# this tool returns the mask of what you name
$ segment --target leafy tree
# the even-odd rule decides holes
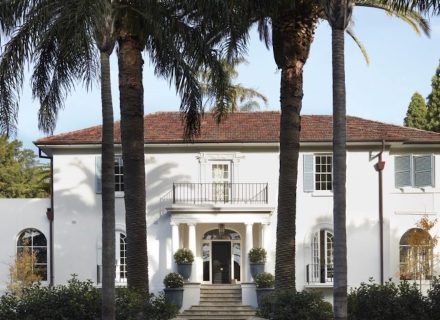
[[[24,246],[22,251],[17,254],[13,262],[9,267],[9,276],[10,280],[7,286],[7,292],[18,297],[21,297],[24,289],[31,287],[33,284],[42,280],[41,276],[36,273],[37,251],[31,252],[28,246]]]
[[[404,126],[416,128],[421,129],[427,129],[427,109],[426,105],[425,100],[419,92],[415,92],[412,97],[404,121]]]
[[[0,136],[0,198],[36,198],[47,197],[49,194],[49,167],[39,164],[33,151],[28,149],[22,149],[22,142],[15,140],[9,142],[6,136]]]
[[[431,84],[432,90],[427,99],[427,115],[428,121],[427,128],[432,131],[440,132],[440,63],[436,70],[435,74],[432,78],[432,82]]]

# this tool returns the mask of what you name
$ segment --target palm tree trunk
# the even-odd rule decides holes
[[[115,195],[114,172],[114,125],[110,75],[109,53],[101,51],[100,55],[101,71],[101,89],[102,111],[103,122],[102,131],[102,269],[102,319],[115,319]]]
[[[297,68],[288,68],[282,69],[281,76],[281,95],[280,99],[281,105],[280,134],[280,163],[278,195],[277,236],[276,246],[275,281],[275,287],[277,290],[288,289],[295,289],[295,255],[296,247],[295,243],[296,229],[296,193],[297,181],[300,133],[300,112],[302,105],[303,68],[300,64]]]
[[[119,47],[118,58],[121,119],[121,130],[122,152],[124,168],[124,185],[127,240],[127,282],[129,288],[148,293],[149,289],[148,276],[146,215],[145,180],[144,141],[144,115],[142,73],[143,63],[141,55],[142,47],[136,39],[128,35],[123,35],[118,39]]]
[[[308,57],[317,21],[315,7],[309,3],[305,3],[303,13],[298,10],[288,11],[282,16],[273,19],[273,41],[274,57],[277,65],[281,70],[280,99],[281,108],[280,131],[280,159],[278,197],[275,275],[275,290],[296,290],[295,261],[296,245],[295,241],[296,231],[296,194],[300,140],[301,120],[300,114],[302,106],[303,90],[303,67]]]
[[[334,308],[334,320],[347,319],[347,257],[346,234],[346,103],[345,80],[344,43],[344,29],[332,27],[332,54],[333,76],[333,174],[334,216],[334,286],[333,290]]]

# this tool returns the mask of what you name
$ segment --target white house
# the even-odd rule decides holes
[[[156,113],[145,116],[145,159],[150,287],[152,291],[161,291],[163,277],[174,269],[173,254],[180,247],[190,248],[196,255],[191,282],[196,284],[233,283],[242,285],[244,303],[255,304],[247,254],[252,247],[264,247],[269,253],[265,271],[274,272],[279,162],[279,113],[275,112],[231,113],[219,126],[207,113],[202,123],[201,135],[191,144],[182,139],[183,130],[180,113]],[[440,170],[436,169],[440,162],[440,134],[348,116],[347,201],[348,285],[356,286],[372,277],[377,280],[392,278],[429,280],[436,268],[429,248],[409,245],[408,234],[414,232],[433,238],[439,228],[432,229],[430,235],[416,228],[417,221],[424,215],[435,219],[440,213]],[[25,244],[39,251],[39,271],[46,281],[62,285],[75,273],[81,279],[90,279],[99,284],[101,257],[100,126],[39,139],[35,143],[42,152],[53,159],[53,209],[49,199],[0,201],[2,220],[0,227],[0,288],[4,288],[8,279],[8,265],[17,251]],[[331,294],[333,274],[332,173],[332,116],[302,116],[301,142],[297,194],[296,274],[298,290],[308,288],[322,291],[328,298]],[[117,284],[123,285],[126,279],[123,164],[119,155],[115,161],[116,193]],[[120,154],[120,130],[117,122],[115,128],[116,151]],[[416,258],[417,264],[409,263]],[[380,228],[382,223],[382,245]]]

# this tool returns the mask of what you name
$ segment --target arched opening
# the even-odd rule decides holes
[[[224,225],[220,224],[218,229],[214,229],[206,232],[203,236],[202,243],[203,275],[203,281],[215,283],[231,283],[231,281],[241,281],[241,260],[242,256],[241,251],[241,238],[239,233],[233,230],[224,228]]]
[[[40,277],[42,281],[47,281],[47,241],[45,235],[40,231],[33,228],[29,228],[24,230],[18,235],[17,246],[17,255],[29,254],[35,257],[34,263],[32,265],[32,272]]]
[[[400,251],[400,280],[429,280],[432,278],[433,258],[433,239],[427,231],[419,228],[412,228],[405,232],[402,236],[399,243]]]

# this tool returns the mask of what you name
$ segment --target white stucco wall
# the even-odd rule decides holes
[[[232,147],[195,145],[190,147],[158,146],[146,147],[146,177],[149,271],[152,292],[161,290],[163,277],[173,269],[170,216],[164,209],[171,206],[169,195],[173,182],[208,182],[202,159],[233,158],[233,182],[247,183],[260,182],[269,184],[269,206],[275,209],[269,219],[264,244],[268,252],[266,271],[273,272],[275,261],[276,209],[279,167],[279,152],[277,147],[236,146]],[[95,192],[95,161],[98,151],[92,149],[54,149],[54,160],[55,232],[54,271],[56,283],[65,283],[74,272],[81,280],[90,279],[96,282],[97,266],[100,262],[101,230],[101,195]],[[384,240],[385,278],[398,278],[399,264],[399,240],[403,233],[414,226],[424,212],[435,218],[440,212],[440,158],[435,148],[415,149],[401,146],[388,149],[383,153],[383,159],[386,163],[383,174],[384,186]],[[347,233],[348,255],[348,284],[353,287],[370,278],[379,279],[378,174],[374,167],[380,147],[357,147],[349,147],[347,159]],[[296,265],[297,289],[302,290],[306,284],[306,265],[311,263],[311,236],[320,229],[333,229],[332,206],[332,192],[303,192],[303,153],[331,153],[331,146],[309,147],[302,148],[300,153],[297,195]],[[49,200],[1,200],[0,211],[8,219],[0,227],[3,231],[1,245],[0,281],[4,281],[7,270],[6,262],[15,252],[15,236],[27,226],[37,228],[47,235],[49,225],[45,215]],[[394,155],[406,153],[436,153],[436,186],[432,188],[406,188],[402,190],[394,188]],[[246,239],[244,222],[252,215],[237,212],[234,214],[242,221],[231,222],[229,226],[241,234],[243,248]],[[125,231],[123,198],[116,198],[116,223],[118,231]],[[183,246],[188,246],[187,225],[181,225],[179,243]],[[196,230],[196,235],[199,240],[205,231],[217,224],[203,224],[202,220]],[[253,231],[254,245],[258,245],[261,241],[257,223]],[[199,278],[202,271],[201,265],[195,267]],[[195,253],[200,256],[199,246]],[[195,258],[200,264],[202,259]]]

